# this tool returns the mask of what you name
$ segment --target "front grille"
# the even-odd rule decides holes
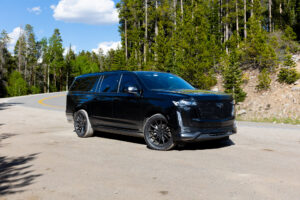
[[[198,101],[197,104],[197,115],[199,119],[206,120],[216,120],[232,118],[233,117],[232,114],[233,105],[231,101],[208,101],[210,102],[202,101]]]

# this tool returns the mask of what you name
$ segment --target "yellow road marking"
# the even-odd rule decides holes
[[[46,106],[50,107],[63,109],[65,107],[61,106],[57,106],[44,103],[45,100],[47,100],[63,96],[65,96],[65,94],[61,95],[54,96],[48,97],[47,97],[39,100],[38,103],[44,106]]]

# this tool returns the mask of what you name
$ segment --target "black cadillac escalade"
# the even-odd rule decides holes
[[[220,139],[227,139],[236,132],[234,104],[232,96],[223,93],[208,91],[198,90],[181,78],[170,73],[137,71],[139,72],[119,71],[107,72],[88,74],[76,77],[68,93],[67,97],[66,112],[68,120],[74,121],[74,125],[75,131],[79,137],[87,137],[92,136],[95,130],[100,131],[144,137],[147,144],[150,148],[158,150],[168,150],[172,148],[179,142],[198,141]]]

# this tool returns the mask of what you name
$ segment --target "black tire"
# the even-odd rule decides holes
[[[144,127],[144,138],[149,148],[156,150],[166,151],[172,149],[175,145],[172,134],[171,129],[168,125],[167,119],[162,115],[160,114],[155,114],[146,120]]]
[[[80,137],[84,138],[93,136],[94,131],[89,120],[88,113],[84,110],[82,109],[78,111],[74,114],[74,127],[75,131],[79,137]]]

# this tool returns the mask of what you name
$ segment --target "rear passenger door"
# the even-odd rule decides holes
[[[112,73],[110,74],[106,74],[104,75],[97,92],[96,92],[94,101],[93,106],[93,114],[94,122],[95,126],[104,127],[102,126],[113,127],[115,126],[114,122],[113,109],[113,100],[118,90],[120,75],[119,73]]]
[[[72,113],[79,108],[83,108],[86,109],[89,115],[91,114],[90,110],[92,110],[90,106],[92,102],[94,97],[94,93],[96,90],[99,77],[100,76],[87,76],[85,77],[80,77],[76,79],[70,88],[69,93],[67,97],[67,105],[66,112]]]
[[[140,91],[141,91],[141,87],[137,79],[135,74],[129,73],[124,73],[121,78],[121,84],[120,82],[119,92],[116,96],[114,100],[114,109],[115,125],[120,128],[125,129],[133,130],[137,130],[141,128],[140,126],[142,121],[141,112],[141,98],[140,94],[132,94],[127,92],[128,87],[135,87]]]

